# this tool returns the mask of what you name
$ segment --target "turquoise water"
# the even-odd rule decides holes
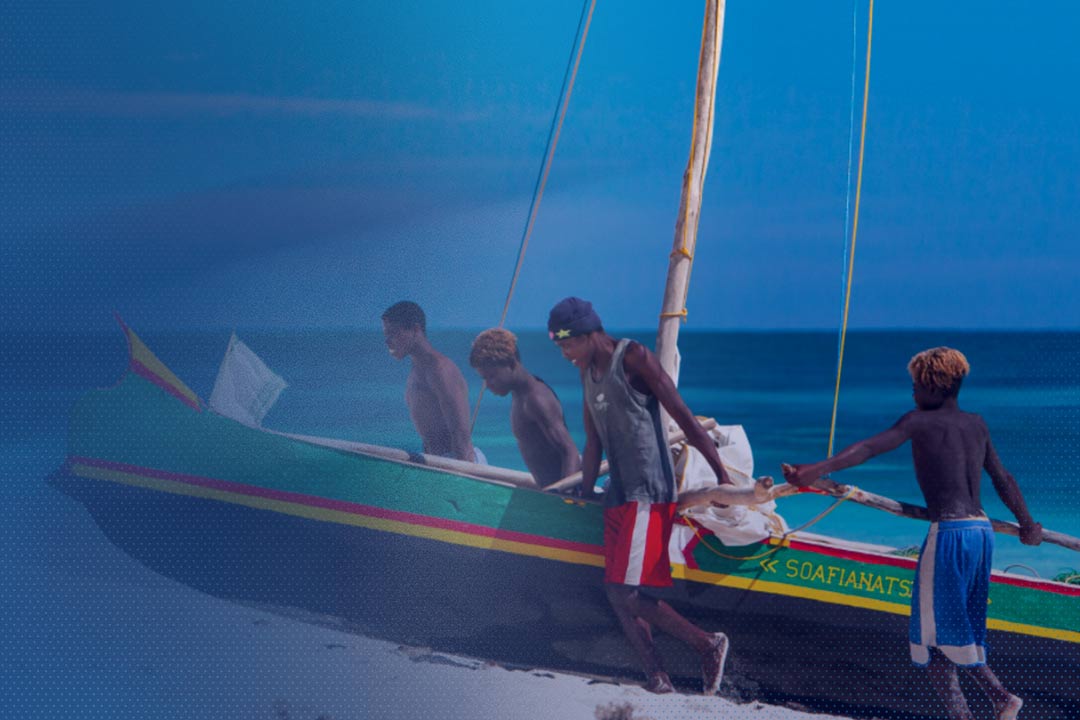
[[[887,427],[911,406],[907,359],[920,349],[946,343],[966,353],[973,367],[961,396],[961,406],[984,415],[1002,460],[1019,481],[1033,514],[1049,528],[1080,536],[1080,492],[1071,474],[1080,444],[1080,333],[932,332],[853,332],[848,338],[837,420],[836,449]],[[837,341],[834,333],[690,333],[682,334],[681,392],[693,411],[727,424],[744,424],[755,453],[756,473],[780,477],[779,463],[819,460],[827,451],[835,379]],[[241,332],[241,337],[290,384],[263,424],[276,429],[420,449],[402,399],[408,362],[396,362],[387,354],[379,332]],[[49,505],[54,495],[41,480],[63,460],[67,408],[85,389],[112,384],[124,369],[126,348],[121,334],[16,337],[4,348],[3,467],[5,498]],[[201,397],[208,398],[229,331],[141,335],[148,345]],[[813,527],[811,531],[900,547],[919,543],[924,528],[919,523],[854,506],[843,506]],[[580,446],[583,438],[578,376],[541,331],[520,333],[523,362],[555,389],[563,403],[571,433]],[[899,500],[920,502],[907,446],[839,475],[838,479]],[[493,464],[524,469],[508,425],[509,399],[485,394],[473,436]],[[997,567],[1020,563],[1046,577],[1080,565],[1080,555],[1052,545],[1030,550],[1011,537],[998,536]],[[464,368],[474,403],[481,384],[466,362],[473,331],[432,331],[432,342]],[[804,496],[785,500],[780,509],[792,526],[812,518],[832,501],[820,497]],[[983,490],[984,504],[993,517],[1013,519],[986,480]],[[651,335],[630,334],[651,345]]]

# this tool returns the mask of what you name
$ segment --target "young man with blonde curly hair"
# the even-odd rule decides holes
[[[1017,483],[998,458],[985,423],[979,415],[960,410],[957,394],[970,366],[961,351],[939,346],[916,354],[908,365],[916,408],[903,416],[888,430],[856,443],[823,462],[783,467],[786,480],[802,487],[831,472],[855,466],[911,440],[916,477],[925,499],[931,525],[919,557],[912,599],[909,637],[912,662],[929,669],[931,681],[953,720],[973,720],[958,680],[956,666],[965,667],[992,701],[998,720],[1014,720],[1023,704],[1021,699],[1009,693],[986,664],[986,616],[994,533],[980,502],[980,482],[983,469],[989,474],[995,490],[1017,519],[1021,542],[1034,546],[1042,541],[1042,527],[1032,519]]]
[[[551,388],[540,379],[529,373],[522,363],[518,349],[516,335],[502,328],[493,328],[480,333],[474,340],[470,355],[470,363],[482,378],[493,394],[500,396],[511,394],[511,428],[526,465],[538,484],[543,488],[580,470],[580,456],[566,426],[561,405]]]

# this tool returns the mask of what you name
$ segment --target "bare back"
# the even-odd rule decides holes
[[[910,437],[916,477],[925,499],[931,520],[938,521],[976,516],[983,513],[980,497],[980,481],[990,451],[989,432],[985,423],[979,415],[954,407],[931,410],[916,409],[904,416],[897,424]]]
[[[919,408],[904,415],[889,429],[851,445],[826,460],[810,464],[782,466],[785,478],[796,486],[805,487],[830,473],[859,465],[873,457],[895,449],[910,439],[916,476],[932,521],[960,519],[984,515],[980,498],[980,484],[983,469],[988,474],[998,495],[1017,518],[1022,543],[1036,545],[1042,541],[1042,527],[1032,519],[1016,480],[1005,468],[995,450],[986,424],[979,415],[960,410],[955,396],[937,395],[916,383],[913,391]]]

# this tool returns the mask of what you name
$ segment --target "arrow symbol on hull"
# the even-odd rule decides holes
[[[760,562],[760,566],[766,571],[772,573],[776,573],[776,566],[779,560],[770,560],[765,559]]]

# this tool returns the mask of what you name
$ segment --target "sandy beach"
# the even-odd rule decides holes
[[[663,718],[755,718],[759,720],[793,720],[824,716],[755,702],[737,703],[729,699],[688,694],[652,696],[631,681],[609,682],[536,668],[512,669],[484,661],[369,638],[206,597],[185,588],[160,588],[122,606],[126,618],[112,617],[118,607],[106,608],[106,597],[83,592],[83,602],[94,608],[93,621],[110,623],[116,644],[102,644],[102,656],[82,655],[84,665],[67,668],[69,682],[101,672],[101,662],[130,692],[110,697],[107,704],[136,714],[152,696],[155,714],[191,718],[219,717],[285,720],[341,720],[348,719],[411,720],[415,718],[529,720],[540,718],[594,720],[659,720]],[[173,619],[155,626],[151,613],[166,607]]]
[[[821,716],[789,708],[689,694],[652,696],[631,680],[600,682],[593,678],[532,668],[507,668],[484,661],[365,637],[335,626],[332,619],[299,615],[287,610],[248,606],[214,597],[159,575],[112,546],[81,508],[48,492],[16,507],[26,523],[14,528],[28,563],[13,569],[18,582],[15,630],[4,642],[5,656],[17,659],[8,675],[15,718],[236,718],[256,720],[343,720],[347,719],[410,720],[416,718],[526,720],[660,720],[664,718],[744,718],[790,720]],[[49,509],[64,516],[63,530],[49,530],[29,520]]]
[[[532,720],[537,718],[599,720],[659,720],[663,718],[756,718],[762,720],[792,720],[824,716],[755,702],[739,703],[723,698],[687,694],[655,696],[631,683],[603,682],[587,677],[536,669],[510,669],[478,659],[449,655],[418,647],[404,646],[295,622],[256,611],[236,610],[233,628],[225,633],[233,638],[231,653],[238,662],[261,667],[260,689],[251,696],[251,717],[320,720],[351,718],[407,719],[418,718]]]

